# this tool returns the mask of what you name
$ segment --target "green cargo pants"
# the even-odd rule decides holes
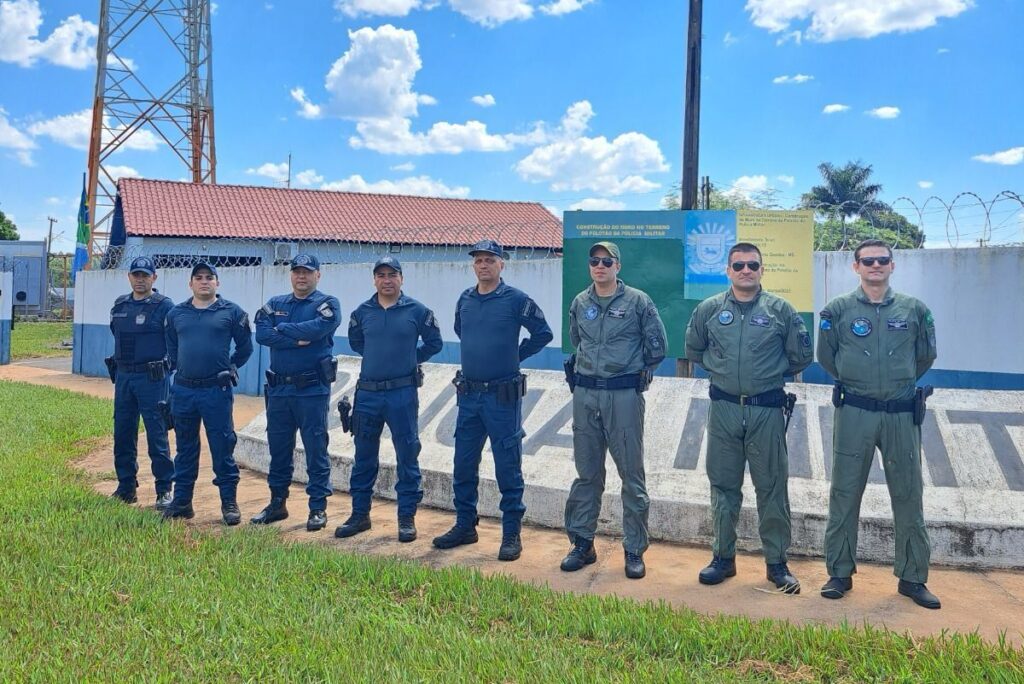
[[[833,441],[833,461],[828,524],[825,537],[826,566],[830,576],[847,578],[856,572],[856,554],[861,503],[876,448],[880,449],[893,512],[895,532],[895,576],[907,581],[923,583],[927,582],[930,557],[930,545],[924,521],[922,494],[923,490],[920,428],[914,425],[912,414],[873,412],[846,405],[835,409]]]
[[[748,463],[755,490],[759,522],[759,531],[766,563],[771,564],[786,562],[791,539],[790,508],[788,494],[788,457],[785,439],[785,421],[781,408],[742,406],[722,400],[713,400],[709,410],[708,431],[707,472],[711,487],[711,503],[714,536],[712,549],[715,556],[733,558],[736,552],[736,527],[743,499],[742,489],[745,467]]]
[[[624,549],[632,553],[643,554],[649,546],[648,524],[649,498],[646,490],[643,451],[645,401],[643,395],[632,389],[604,390],[576,387],[573,396],[573,434],[574,460],[578,476],[571,487],[565,508],[565,528],[571,542],[578,536],[592,540],[596,533],[606,475],[606,453],[610,452],[622,482],[621,496],[623,508]]]

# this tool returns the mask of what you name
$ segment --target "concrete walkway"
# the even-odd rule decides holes
[[[306,499],[302,485],[294,485],[289,503],[292,517],[277,525],[285,540],[326,545],[339,551],[397,557],[436,567],[459,565],[480,569],[485,574],[504,573],[527,582],[576,593],[614,594],[639,600],[662,600],[706,614],[724,614],[787,620],[794,623],[869,624],[921,636],[947,631],[976,632],[991,641],[1004,631],[1010,642],[1024,647],[1024,571],[966,571],[934,567],[929,586],[944,602],[940,611],[927,611],[895,593],[896,580],[888,566],[861,564],[854,591],[842,602],[820,599],[817,590],[827,578],[821,559],[793,559],[789,565],[806,589],[801,596],[781,596],[765,581],[763,559],[751,553],[738,556],[738,576],[717,587],[704,587],[697,582],[697,573],[710,557],[708,549],[665,543],[654,543],[646,555],[649,576],[642,580],[628,580],[623,576],[620,540],[601,536],[597,542],[599,562],[576,574],[561,573],[557,565],[569,546],[562,531],[535,527],[524,528],[524,554],[518,562],[504,563],[495,560],[501,534],[499,521],[482,519],[479,544],[450,551],[434,550],[429,539],[447,530],[454,521],[451,512],[422,508],[417,518],[420,538],[412,544],[399,544],[396,538],[396,507],[392,501],[376,500],[373,512],[374,529],[349,540],[336,540],[332,531],[349,513],[349,496],[338,493],[329,500],[329,527],[320,533],[305,533]],[[13,380],[65,388],[109,399],[113,386],[107,381],[70,375],[69,365],[48,360],[38,363],[24,362],[0,368],[0,380]],[[210,459],[204,445],[200,478],[196,492],[196,518],[187,524],[220,531],[219,498],[211,483]],[[246,519],[264,506],[268,497],[264,475],[243,469],[238,500]],[[262,399],[238,396],[235,407],[236,426],[244,426],[264,409]],[[111,473],[113,460],[108,448],[85,457],[78,465],[91,473]],[[140,507],[153,508],[152,476],[143,462],[140,469]],[[112,479],[98,482],[95,489],[106,496],[117,486]],[[227,533],[244,533],[245,524]]]

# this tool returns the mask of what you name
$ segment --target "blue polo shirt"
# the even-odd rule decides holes
[[[246,363],[253,351],[250,326],[248,316],[239,306],[217,295],[215,301],[206,309],[194,307],[191,298],[175,306],[166,316],[165,336],[168,360],[180,377],[192,380],[208,379],[233,366],[240,368]],[[234,341],[234,352],[230,350]]]
[[[417,300],[402,294],[394,305],[386,309],[381,306],[376,294],[356,309],[351,315],[348,334],[350,346],[357,353],[363,356],[360,377],[365,380],[380,381],[408,377],[414,373],[417,365],[428,360],[439,352],[444,344],[433,312]],[[420,338],[424,342],[418,345]]]

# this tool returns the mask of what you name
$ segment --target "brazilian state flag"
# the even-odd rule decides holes
[[[77,233],[76,246],[71,275],[73,284],[77,273],[85,267],[89,259],[90,226],[88,200],[86,185],[85,174],[83,174],[83,186],[77,223]]]

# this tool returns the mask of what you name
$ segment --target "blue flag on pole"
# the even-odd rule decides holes
[[[78,272],[82,270],[88,262],[89,257],[90,227],[88,200],[86,188],[85,174],[83,174],[83,187],[78,215],[76,247],[72,269],[72,284]]]

